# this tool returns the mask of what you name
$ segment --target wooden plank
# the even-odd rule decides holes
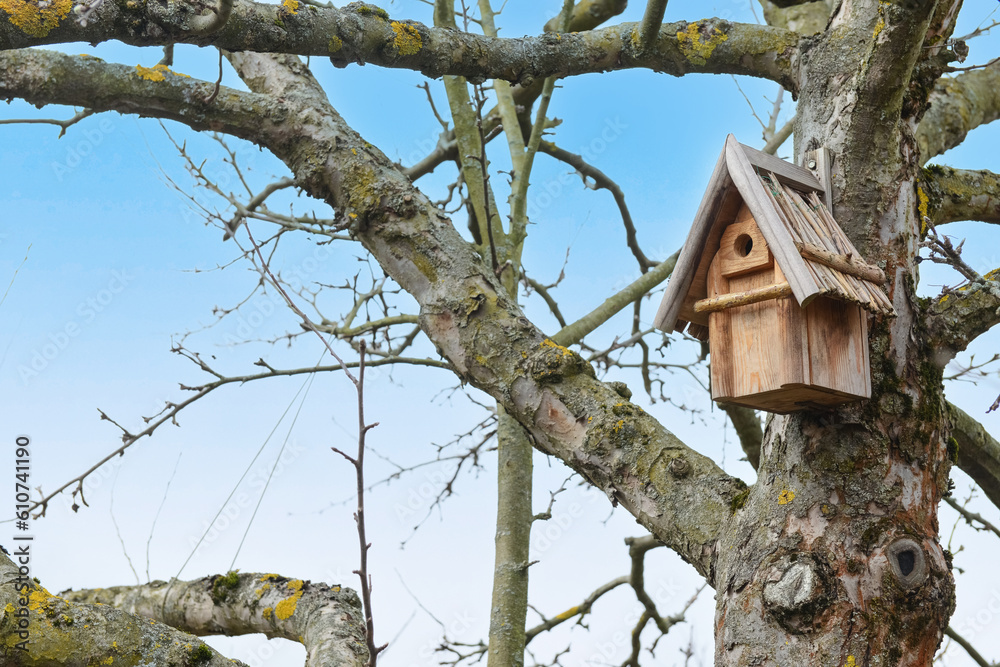
[[[862,312],[860,317],[861,339],[863,343],[862,347],[863,357],[864,396],[870,399],[872,392],[870,358],[870,348],[868,326],[868,320],[869,316],[867,312]]]
[[[775,390],[743,398],[728,398],[717,401],[721,404],[734,404],[779,414],[787,414],[808,409],[822,408],[857,401],[857,397],[843,395],[837,392],[820,389],[801,384],[790,384]]]
[[[664,295],[654,321],[654,327],[667,332],[672,331],[684,300],[693,282],[702,252],[728,185],[730,181],[726,156],[724,148],[718,160],[689,233],[670,279],[667,284]]]
[[[801,317],[801,310],[792,298],[783,298],[711,314],[713,319],[723,316],[727,317],[730,334],[729,348],[721,350],[713,345],[713,366],[725,359],[732,368],[732,388],[731,397],[739,399],[775,390],[790,382],[804,382],[800,348],[803,342],[795,324]],[[729,292],[749,290],[770,284],[775,280],[775,269],[766,269],[754,274],[746,274],[728,280]]]
[[[695,305],[696,312],[718,312],[733,308],[791,296],[791,289],[787,281],[751,289],[746,291],[725,294],[717,297],[712,297],[700,300]]]
[[[766,241],[744,203],[737,215],[737,221],[727,226],[722,234],[718,255],[722,262],[720,268],[722,275],[728,277],[759,270],[773,265],[773,256],[768,249]]]
[[[733,396],[735,391],[734,365],[729,358],[733,345],[729,313],[721,312],[709,314],[709,330],[711,394],[713,398]],[[727,293],[729,281],[722,276],[717,262],[713,261],[710,265],[707,277],[707,293],[712,296]]]
[[[730,134],[726,146],[726,156],[730,176],[743,197],[768,243],[770,249],[785,275],[800,306],[805,306],[823,291],[821,287],[807,267],[768,192],[747,158],[742,146]]]
[[[777,175],[780,182],[795,188],[823,192],[824,188],[820,180],[808,170],[780,159],[774,156],[762,152],[749,146],[739,144],[742,150],[750,164],[763,170],[773,172]]]
[[[871,395],[867,388],[866,376],[869,372],[866,366],[864,349],[867,345],[867,340],[862,340],[860,319],[866,317],[859,305],[827,297],[817,298],[805,311],[808,331],[808,346],[810,353],[810,371],[809,382],[812,386],[859,398],[866,398]]]
[[[813,151],[809,151],[805,153],[805,163],[806,167],[817,179],[822,184],[823,200],[827,209],[832,215],[833,205],[832,164],[833,158],[832,154],[826,147],[821,147]]]

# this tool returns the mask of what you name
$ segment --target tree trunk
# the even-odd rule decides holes
[[[830,29],[804,52],[800,64],[800,92],[795,131],[797,156],[822,146],[833,152],[834,214],[866,259],[883,267],[890,280],[886,288],[899,316],[875,319],[870,326],[873,399],[828,412],[812,411],[770,418],[762,447],[758,481],[734,513],[732,530],[722,532],[717,561],[716,665],[899,665],[929,667],[955,604],[949,556],[938,542],[937,504],[947,491],[949,464],[942,408],[942,369],[922,322],[926,316],[915,294],[917,252],[921,230],[915,184],[920,159],[912,137],[923,92],[910,79],[936,4],[930,1],[905,3],[905,8],[866,1],[845,3],[832,18]]]
[[[525,633],[528,597],[530,531],[532,524],[532,506],[533,450],[527,431],[498,404],[499,417],[497,437],[498,447],[498,503],[495,544],[495,566],[491,604],[491,617],[489,635],[488,667],[519,667],[524,665]]]

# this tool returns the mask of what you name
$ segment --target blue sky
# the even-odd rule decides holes
[[[52,125],[0,125],[0,280],[3,288],[19,270],[0,312],[0,360],[5,438],[27,433],[34,440],[32,484],[52,491],[120,445],[118,430],[99,418],[98,408],[133,431],[165,401],[183,397],[177,383],[195,384],[207,378],[170,349],[173,341],[214,321],[213,306],[232,307],[252,291],[258,275],[242,263],[218,271],[239,253],[217,228],[207,227],[165,180],[190,190],[191,180],[163,128],[154,120],[106,114],[85,119],[60,138]],[[134,583],[125,552],[145,582],[147,540],[150,544],[149,577],[165,579],[175,575],[302,383],[300,377],[224,389],[181,414],[180,428],[168,425],[88,480],[85,507],[75,514],[59,500],[38,523],[36,573],[50,590]],[[549,114],[563,119],[553,138],[560,146],[587,155],[624,190],[645,251],[661,259],[681,246],[727,132],[760,147],[760,129],[732,77],[697,75],[679,79],[638,70],[564,80],[554,95]],[[432,665],[441,627],[417,606],[417,598],[461,641],[479,641],[488,627],[495,491],[493,458],[485,456],[479,474],[462,474],[452,497],[413,535],[412,530],[452,471],[449,464],[421,469],[371,493],[369,508],[377,629],[380,641],[396,639],[385,665]],[[353,388],[342,376],[330,374],[315,380],[235,567],[355,586],[356,542],[351,514],[352,472],[328,447],[351,447],[355,421]],[[564,315],[574,320],[638,275],[609,193],[588,191],[559,164],[539,155],[533,177],[532,218],[524,265],[542,282],[555,281],[569,246],[566,279],[557,291]],[[549,616],[576,604],[595,587],[629,570],[622,538],[643,532],[626,513],[573,482],[533,540],[532,597]],[[381,423],[368,437],[375,452],[403,465],[417,464],[480,419],[481,411],[459,393],[448,393],[456,380],[441,370],[403,368],[371,374],[367,416]],[[429,151],[439,132],[415,73],[365,66],[340,69],[314,59],[313,70],[346,120],[391,158],[410,164]],[[292,349],[261,343],[231,345],[246,326],[263,338],[297,328],[294,317],[259,296],[226,321],[189,337],[186,343],[231,373],[250,373],[260,355],[277,367],[312,365],[321,352],[316,341],[303,338]],[[959,530],[956,563],[970,573],[960,579],[957,616],[987,655],[998,656],[1000,581],[983,555],[995,547],[981,535]],[[646,407],[687,442],[752,482],[735,438],[695,383],[678,373],[671,388],[697,415],[659,403]],[[216,527],[180,576],[187,578],[227,571],[288,426],[285,421]],[[594,655],[620,662],[627,652],[621,621],[636,605],[623,590],[611,595],[596,608],[590,634],[576,627],[539,642],[539,659],[572,642],[580,663]],[[278,265],[328,284],[362,269],[356,247],[335,247],[319,256],[307,238],[285,241]],[[665,613],[675,613],[699,586],[692,569],[664,549],[651,554],[650,580]],[[712,594],[705,590],[688,616],[693,623],[676,628],[657,652],[667,664],[682,662],[676,650],[691,638],[704,665],[711,662]],[[275,667],[302,664],[300,647],[259,637],[211,640],[230,657]],[[960,167],[999,170],[997,126],[974,130],[964,145],[935,161]],[[965,259],[981,272],[1000,266],[998,232],[982,224],[960,224],[946,230],[966,242]],[[949,386],[950,398],[1000,435],[1000,416],[982,414],[1000,391],[995,375],[984,383]],[[547,0],[522,8],[512,3],[498,20],[505,36],[536,33],[562,2]],[[666,20],[719,17],[755,21],[747,1],[669,3]],[[217,179],[232,178],[214,141],[167,122],[164,127]],[[251,145],[229,140],[256,185],[287,174],[282,164]],[[63,50],[92,53],[117,63],[153,65],[161,52],[109,44],[96,47],[73,44]],[[541,510],[568,474],[564,465],[538,455],[535,505]],[[178,46],[175,70],[213,80],[215,53]],[[761,116],[768,113],[777,85],[744,78],[738,82]],[[0,109],[0,118],[69,117],[73,110],[13,103]],[[384,5],[394,15],[430,22],[429,6],[414,1]],[[965,2],[963,33],[987,18],[996,2]],[[926,263],[921,288],[929,295],[956,277]],[[973,42],[970,62],[984,62],[1000,51],[994,35]],[[607,342],[630,328],[625,315],[602,327],[596,340]],[[452,173],[443,167],[418,185],[438,196]],[[558,327],[538,303],[530,302],[527,313],[549,333]],[[395,468],[372,455],[368,479],[383,479]],[[995,332],[973,346],[978,360],[998,350]],[[503,145],[492,144],[494,170],[508,168]],[[298,200],[294,210],[329,213],[322,204]],[[439,110],[447,107],[440,81],[430,82]],[[621,373],[609,378],[626,380],[645,403],[638,378]],[[643,4],[636,2],[617,20],[639,20]],[[979,501],[972,507],[995,519],[996,508]],[[690,344],[674,345],[679,360],[691,358]],[[942,511],[944,541],[955,517]],[[972,664],[955,650],[948,665]],[[956,470],[959,497],[969,481]],[[331,313],[345,307],[331,296]],[[788,99],[781,120],[794,113]],[[240,85],[227,70],[226,84]]]

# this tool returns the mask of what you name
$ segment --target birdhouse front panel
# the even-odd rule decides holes
[[[785,414],[810,405],[832,405],[870,396],[867,350],[866,317],[859,306],[824,297],[817,298],[803,310],[790,295],[732,307],[709,313],[709,341],[711,353],[712,396],[714,400]],[[734,222],[724,229],[719,247],[708,271],[708,299],[751,293],[787,282],[749,210],[744,204]]]
[[[863,399],[871,395],[867,312],[893,317],[893,305],[879,286],[886,280],[880,268],[867,264],[835,221],[826,204],[831,198],[815,175],[806,170],[742,145],[729,135],[654,322],[664,331],[685,331],[696,338],[709,341],[713,400],[781,413]]]

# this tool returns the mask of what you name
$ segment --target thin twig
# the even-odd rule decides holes
[[[92,109],[85,109],[76,113],[72,118],[64,120],[50,119],[6,119],[0,120],[0,125],[5,124],[51,124],[59,126],[61,130],[58,136],[60,138],[65,135],[67,129],[73,125],[95,113]]]
[[[945,631],[946,635],[961,646],[974,661],[981,667],[996,667],[996,665],[986,660],[965,638],[960,635],[949,625]]]
[[[358,377],[355,383],[358,400],[358,448],[357,455],[353,457],[334,447],[330,449],[342,456],[354,466],[356,474],[357,490],[357,509],[354,517],[357,525],[360,548],[360,568],[353,573],[358,574],[361,581],[361,592],[366,624],[366,638],[369,655],[368,667],[375,667],[378,654],[389,645],[376,646],[374,639],[374,627],[371,597],[371,577],[368,571],[368,552],[372,545],[367,542],[364,508],[365,491],[364,470],[365,441],[367,432],[379,423],[366,424],[364,414],[365,341],[361,341],[359,353],[359,366]]]
[[[626,241],[628,246],[640,267],[640,272],[645,273],[659,263],[646,257],[638,243],[635,225],[625,201],[624,193],[619,185],[599,169],[587,162],[582,156],[563,149],[550,142],[543,141],[539,145],[539,150],[572,167],[580,174],[586,187],[596,190],[601,189],[608,190],[614,198],[619,210],[626,233]],[[593,181],[593,185],[587,182],[587,177]]]
[[[945,497],[944,500],[952,507],[962,515],[966,522],[976,530],[988,530],[1000,538],[1000,528],[991,523],[978,513],[972,512],[961,505],[951,497]],[[978,522],[982,527],[976,527],[973,522]]]

